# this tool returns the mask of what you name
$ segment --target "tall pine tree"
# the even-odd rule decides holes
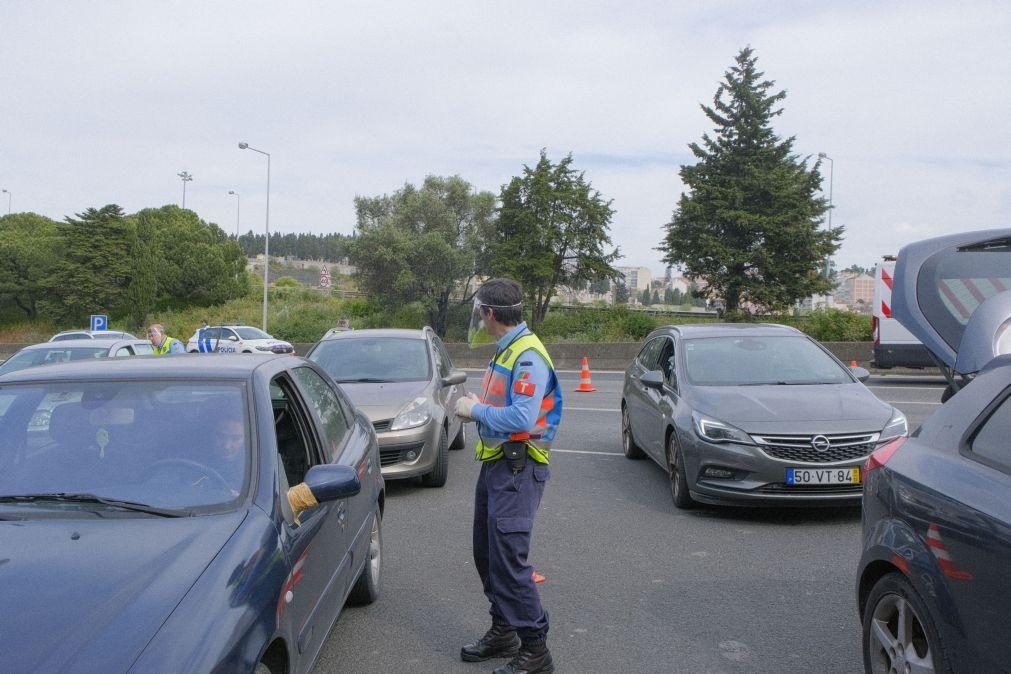
[[[793,153],[794,138],[779,139],[771,127],[772,118],[781,114],[786,91],[770,92],[774,84],[756,69],[756,60],[750,47],[741,51],[716,92],[713,106],[700,106],[715,126],[715,137],[704,134],[701,142],[689,146],[699,163],[681,166],[680,175],[689,192],[683,193],[660,247],[666,264],[681,265],[687,277],[704,282],[708,297],[721,299],[730,318],[739,313],[745,303],[779,310],[810,294],[829,291],[831,283],[818,273],[827,257],[838,248],[842,227],[831,232],[818,228],[829,205],[819,194],[821,182],[818,162],[809,170],[806,161]]]

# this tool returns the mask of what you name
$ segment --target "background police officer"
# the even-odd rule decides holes
[[[185,353],[185,346],[178,340],[166,335],[164,326],[157,323],[150,326],[147,330],[147,336],[152,345],[156,355],[163,355],[171,353]]]
[[[509,279],[493,279],[484,284],[476,295],[469,337],[472,347],[481,341],[495,341],[498,349],[484,377],[480,398],[472,394],[457,401],[456,412],[464,420],[476,420],[478,430],[477,459],[483,462],[476,487],[473,529],[473,553],[476,566],[491,606],[492,626],[482,638],[461,648],[461,658],[470,663],[497,657],[514,657],[508,664],[495,670],[495,674],[542,673],[555,671],[547,645],[548,617],[542,606],[528,560],[533,521],[549,476],[549,449],[560,420],[563,401],[551,360],[539,339],[522,322],[522,293],[519,284]]]

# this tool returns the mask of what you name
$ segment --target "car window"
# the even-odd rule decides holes
[[[49,382],[0,386],[0,397],[13,394],[0,425],[0,495],[51,493],[88,493],[165,508],[189,510],[231,503],[240,496],[248,482],[249,427],[244,384],[238,383],[179,382],[146,378],[142,381],[95,382],[91,381]]]
[[[233,338],[238,339],[238,335],[232,330],[228,328],[220,328],[220,340],[225,341],[231,340]]]
[[[203,330],[202,338],[198,332],[198,339],[200,338],[213,341],[220,339],[221,333],[221,328],[209,327]]]
[[[1007,397],[1003,402],[990,416],[976,434],[970,445],[971,451],[979,457],[998,466],[1002,471],[1011,473],[1011,397]]]
[[[302,482],[306,473],[310,467],[320,462],[312,430],[312,425],[300,403],[293,384],[284,375],[280,375],[271,382],[271,398],[274,414],[274,429],[277,449],[288,485],[296,485]]]
[[[323,442],[328,461],[333,461],[340,455],[349,426],[337,396],[329,384],[316,372],[308,367],[300,367],[293,370],[296,379],[302,388],[306,398],[317,414],[323,426],[325,436]]]
[[[676,380],[674,367],[675,359],[675,352],[673,339],[668,338],[663,338],[657,362],[657,368],[663,372],[666,384],[672,388],[676,388]]]
[[[59,334],[53,337],[50,341],[62,341],[78,339],[89,339],[93,338],[91,334],[79,332],[69,333]]]
[[[441,340],[437,336],[433,338],[433,350],[440,376],[445,377],[449,376],[452,369],[452,362],[447,353]]]
[[[428,343],[425,339],[414,338],[374,337],[322,340],[307,358],[320,365],[329,376],[339,383],[358,382],[378,383],[387,382],[422,381],[432,379]]]
[[[966,325],[971,315],[980,304],[997,293],[1011,289],[1011,268],[1008,261],[1011,245],[1005,241],[1002,245],[997,244],[984,247],[948,248],[938,252],[926,260],[921,267],[916,280],[916,299],[922,310],[943,340],[953,349],[958,349]]]
[[[852,383],[853,379],[845,369],[811,340],[803,336],[771,336],[733,335],[735,336],[686,339],[684,343],[684,370],[692,383],[701,386],[769,385],[774,384],[837,384]]]
[[[114,354],[115,357],[127,357],[133,355],[129,347],[120,347]]]
[[[137,355],[149,355],[153,354],[153,348],[150,344],[146,343],[140,343],[138,344],[134,344],[132,348]]]
[[[648,371],[656,369],[657,358],[659,349],[662,347],[663,337],[658,337],[649,341],[640,352],[637,358],[644,369]]]

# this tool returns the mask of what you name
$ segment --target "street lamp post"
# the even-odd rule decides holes
[[[8,215],[11,215],[12,194],[9,190],[5,189],[2,189],[2,193],[6,193],[8,196]]]
[[[265,237],[264,260],[263,287],[262,328],[266,333],[267,329],[268,293],[269,257],[269,207],[270,185],[270,154],[250,146],[244,142],[239,142],[238,147],[243,150],[248,149],[266,156],[267,158],[267,182],[266,205]]]
[[[181,179],[183,187],[182,198],[182,208],[185,209],[186,189],[186,183],[193,180],[192,175],[185,171],[184,171],[177,174]]]
[[[241,201],[240,194],[234,190],[230,190],[227,194],[236,196],[237,202],[236,231],[236,240],[238,241],[240,234],[240,215]]]
[[[834,162],[832,158],[825,153],[822,152],[818,154],[819,159],[827,159],[830,163],[830,181],[829,198],[828,221],[828,230],[831,234],[833,231],[832,222],[833,200],[833,189],[834,167]],[[825,269],[825,273],[826,279],[829,275],[829,260],[826,258]]]

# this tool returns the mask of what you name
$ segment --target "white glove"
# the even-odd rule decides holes
[[[455,414],[465,422],[470,422],[474,421],[472,414],[473,406],[479,402],[478,398],[472,393],[468,393],[466,397],[462,397],[457,400],[455,407]]]

